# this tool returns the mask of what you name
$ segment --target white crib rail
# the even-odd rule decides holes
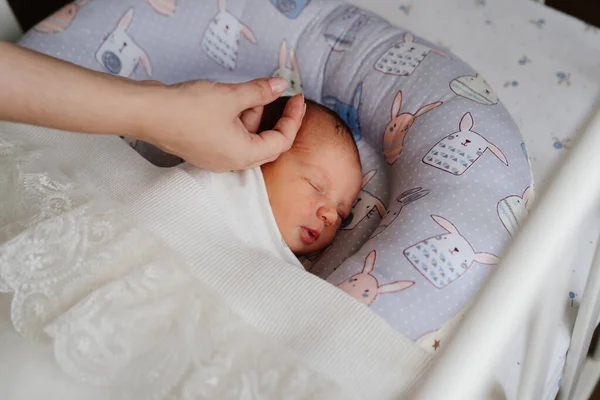
[[[595,326],[600,315],[600,242],[598,242],[594,259],[589,275],[575,324],[563,378],[563,385],[559,394],[559,400],[587,400],[600,377],[600,350],[596,348],[595,353],[591,359],[586,359]],[[584,369],[588,373],[581,374]]]
[[[557,275],[546,281],[532,311],[529,315],[532,326],[528,336],[526,353],[519,388],[518,399],[543,399],[548,375],[548,367],[551,363],[557,332],[556,327],[561,325],[561,320],[564,316],[567,288],[570,283],[569,274],[573,265],[573,261],[579,240],[582,235],[577,235],[573,237],[567,237],[562,245],[562,254],[550,265],[546,265],[546,272],[551,271],[550,275]]]
[[[508,342],[528,320],[544,287],[561,285],[562,273],[546,274],[550,270],[555,271],[566,268],[558,264],[565,249],[565,238],[577,237],[577,230],[589,216],[595,216],[600,201],[600,169],[596,165],[600,143],[600,111],[590,121],[586,130],[568,156],[550,184],[546,186],[525,224],[487,284],[481,291],[450,343],[433,362],[431,368],[415,386],[409,398],[428,400],[434,399],[455,400],[480,399],[492,375],[493,369]],[[536,380],[535,372],[528,379]],[[526,386],[536,382],[525,382]],[[526,387],[521,393],[529,392]],[[533,357],[543,357],[540,353]]]

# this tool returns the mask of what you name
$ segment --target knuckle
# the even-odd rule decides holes
[[[228,95],[234,94],[235,92],[236,91],[234,86],[227,84],[219,83],[215,83],[215,87],[216,89],[221,91],[223,94]]]
[[[278,130],[283,133],[283,132],[288,130],[289,128],[289,119],[286,117],[282,117],[278,122],[276,125],[277,130]]]
[[[233,167],[233,169],[238,170],[242,170],[247,168],[248,166],[252,164],[251,159],[247,156],[244,157],[237,160],[232,163]]]
[[[265,83],[261,81],[256,81],[254,85],[254,89],[258,98],[261,99],[267,99],[269,96]]]
[[[292,148],[293,144],[293,140],[285,140],[284,142],[283,151],[288,151]]]
[[[289,119],[290,118],[286,118],[282,120],[282,132],[286,137],[296,131],[297,129],[296,125],[293,120]]]

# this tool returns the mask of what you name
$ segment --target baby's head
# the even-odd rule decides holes
[[[263,165],[262,169],[271,206],[279,229],[287,245],[297,255],[309,254],[322,249],[331,243],[343,219],[348,216],[361,188],[362,172],[358,151],[350,130],[341,118],[332,111],[314,102],[307,100],[307,107],[301,128],[291,149],[280,155],[276,161]],[[281,116],[289,98],[283,97],[265,107],[259,131],[272,129]]]

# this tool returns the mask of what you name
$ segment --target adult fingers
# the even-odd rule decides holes
[[[138,83],[148,86],[162,86],[166,85],[162,82],[157,80],[141,80],[143,81],[138,81]]]
[[[280,119],[272,130],[261,132],[257,135],[250,135],[251,145],[249,149],[250,161],[250,165],[263,160],[268,160],[290,149],[301,126],[306,108],[303,95],[299,94],[289,100]]]
[[[255,134],[257,133],[259,128],[264,108],[264,106],[256,106],[256,107],[246,110],[240,115],[240,119],[244,126],[250,133]]]
[[[262,78],[243,83],[227,85],[232,89],[232,100],[237,112],[241,112],[257,106],[263,106],[272,102],[278,98],[283,93],[287,87],[287,82],[282,78]]]
[[[267,159],[263,160],[262,160],[253,164],[248,167],[248,169],[250,169],[261,166],[261,165],[269,163],[274,161],[278,159],[279,157],[279,155]]]

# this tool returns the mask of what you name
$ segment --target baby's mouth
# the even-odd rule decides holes
[[[313,244],[319,239],[320,233],[318,230],[316,230],[302,226],[301,229],[301,238],[303,242],[307,245],[311,245]]]

